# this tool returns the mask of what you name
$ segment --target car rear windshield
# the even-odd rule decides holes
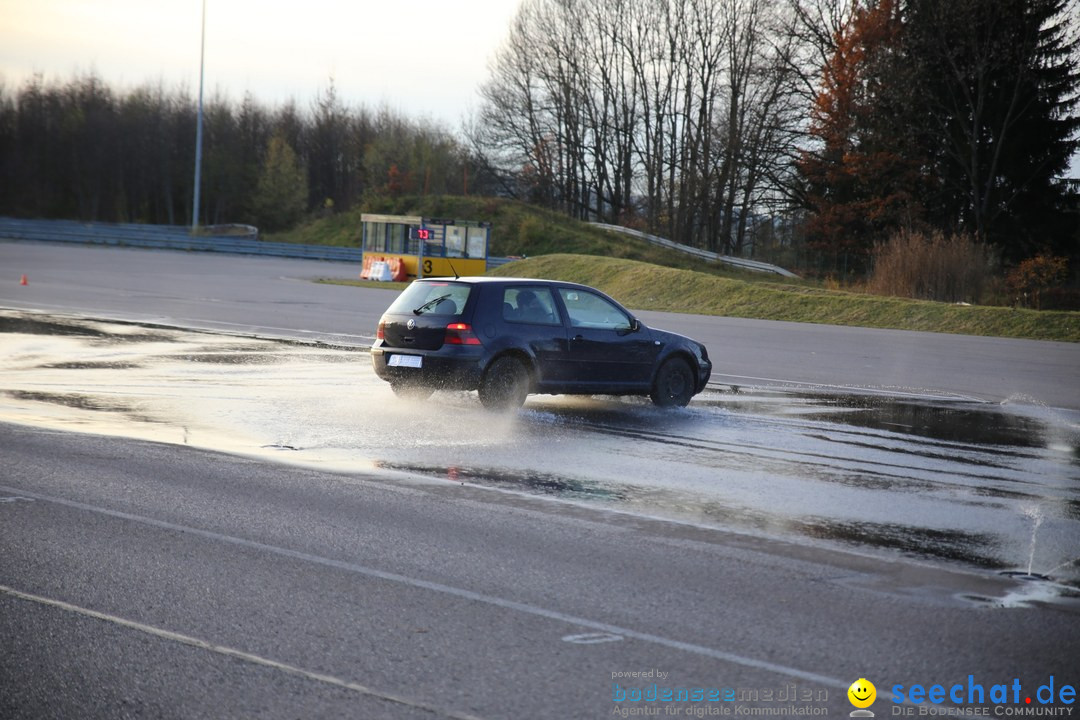
[[[437,315],[455,316],[462,312],[472,289],[472,285],[451,282],[435,281],[413,282],[395,301],[387,312],[394,314]]]

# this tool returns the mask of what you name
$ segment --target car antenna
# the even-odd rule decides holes
[[[453,273],[454,273],[455,279],[455,280],[460,279],[460,275],[457,272],[453,265],[451,260],[447,257],[447,261],[450,266]]]

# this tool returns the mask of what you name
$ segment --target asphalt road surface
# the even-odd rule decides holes
[[[6,314],[0,387],[10,422],[0,424],[0,718],[207,717],[383,717],[584,718],[620,716],[843,715],[855,710],[845,691],[860,677],[877,684],[876,717],[963,710],[1002,717],[1034,711],[1069,716],[1080,679],[1075,588],[1001,575],[995,567],[867,547],[741,526],[730,517],[685,517],[488,482],[457,462],[475,453],[512,467],[515,456],[553,465],[568,478],[584,444],[596,448],[610,467],[659,493],[665,471],[688,483],[699,464],[755,508],[799,506],[821,495],[868,499],[867,513],[914,513],[921,497],[956,517],[1036,508],[1012,557],[1039,557],[1052,536],[1060,571],[1073,569],[1077,537],[1076,350],[1073,346],[642,314],[645,320],[707,341],[726,383],[773,388],[737,395],[722,386],[669,419],[634,404],[533,402],[509,428],[488,427],[464,398],[444,398],[441,412],[388,412],[389,391],[357,373],[352,395],[334,367],[353,368],[330,352],[277,363],[259,341],[202,340],[136,325],[124,331],[58,316],[109,317],[262,336],[287,336],[361,346],[392,294],[313,284],[310,277],[355,275],[355,268],[310,262],[30,244],[0,244],[0,306],[52,312],[38,319],[59,335],[26,330],[27,314]],[[822,386],[905,398],[902,414],[873,412],[873,428],[836,419],[866,409],[847,403],[820,419],[820,401],[799,393]],[[208,435],[266,445],[262,453],[207,451]],[[442,421],[483,430],[495,440],[452,443]],[[337,411],[326,418],[293,389],[305,385]],[[610,491],[603,464],[589,461],[587,476]],[[1054,428],[1053,437],[1014,439],[1034,424]],[[303,465],[272,461],[274,453],[311,455]],[[1006,401],[1000,414],[964,397]],[[288,382],[263,382],[280,365]],[[976,440],[967,426],[991,426]]]
[[[0,424],[4,461],[0,500],[0,639],[0,715],[7,718],[217,717],[376,717],[597,718],[643,704],[620,700],[620,692],[682,687],[734,692],[732,701],[650,703],[662,709],[782,708],[838,715],[851,710],[844,690],[860,677],[879,684],[878,714],[891,712],[888,687],[975,682],[990,688],[1019,680],[1026,699],[1053,678],[1057,688],[1077,682],[1076,608],[1067,606],[998,607],[966,601],[962,596],[1002,597],[1010,591],[1005,581],[911,563],[831,552],[451,484],[326,473],[166,445]]]

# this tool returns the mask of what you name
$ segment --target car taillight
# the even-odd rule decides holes
[[[385,320],[380,320],[377,327],[376,340],[385,340]]]
[[[481,345],[482,343],[469,324],[465,323],[452,323],[447,326],[444,341],[445,344],[456,345]]]

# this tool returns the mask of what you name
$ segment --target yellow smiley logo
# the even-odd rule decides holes
[[[857,708],[866,708],[873,704],[876,698],[876,688],[872,683],[864,678],[860,678],[849,687],[848,692],[848,697],[851,704]]]

